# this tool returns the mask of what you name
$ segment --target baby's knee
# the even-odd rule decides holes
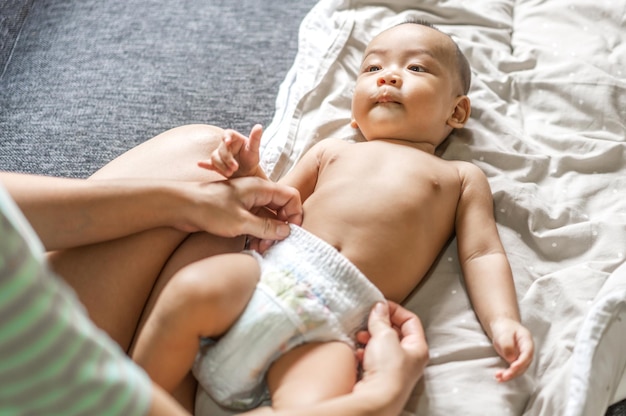
[[[255,289],[259,271],[258,265],[255,259],[245,254],[226,254],[205,259],[184,267],[174,276],[165,289],[168,293],[168,303],[176,306],[170,309],[168,319],[175,321],[183,319],[203,337],[210,337],[223,334],[236,320],[245,308]]]
[[[179,270],[173,277],[166,288],[172,298],[179,299],[179,309],[194,309],[201,305],[211,305],[215,297],[222,296],[207,275],[207,271],[193,263]]]
[[[256,259],[246,254],[236,253],[230,253],[211,257],[191,263],[177,272],[168,285],[166,290],[170,291],[172,296],[184,300],[180,308],[192,309],[201,307],[205,309],[213,308],[222,311],[233,304],[245,304],[251,296],[258,281],[260,270]]]

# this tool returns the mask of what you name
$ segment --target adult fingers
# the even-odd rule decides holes
[[[365,348],[363,366],[365,371],[380,371],[384,369],[396,371],[398,376],[404,379],[406,383],[415,383],[423,373],[428,358],[427,347],[419,321],[415,315],[396,304],[390,303],[377,303],[370,314],[368,322],[368,327],[371,337]],[[400,336],[392,325],[400,325]]]
[[[289,225],[285,222],[269,218],[259,217],[250,213],[244,220],[243,234],[248,234],[261,239],[259,243],[259,251],[264,252],[262,244],[265,241],[281,240],[285,238],[289,235],[290,231]]]
[[[400,329],[400,332],[403,338],[410,336],[415,340],[426,343],[424,331],[421,322],[417,316],[417,315],[393,301],[388,301],[391,324]]]
[[[249,234],[262,239],[283,239],[289,234],[289,228],[284,220],[298,224],[302,222],[302,206],[299,193],[296,189],[257,178],[250,177],[231,179],[231,185],[237,188],[242,202],[248,211],[258,207],[269,207],[282,212],[285,218],[280,220],[269,218],[260,217],[248,212],[242,226],[242,233]]]
[[[244,179],[254,179],[255,183],[250,185],[249,196],[251,198],[249,208],[260,207],[266,207],[278,213],[279,221],[292,223],[298,225],[302,224],[303,212],[299,191],[292,187],[257,178],[241,178]]]
[[[374,338],[385,332],[385,331],[392,330],[391,325],[389,313],[389,309],[387,304],[382,302],[377,302],[369,316],[368,323],[368,330],[372,338]]]
[[[423,327],[420,320],[417,315],[393,301],[388,301],[391,324],[399,329],[401,338],[401,347],[410,355],[417,365],[424,367],[428,359],[428,347]]]

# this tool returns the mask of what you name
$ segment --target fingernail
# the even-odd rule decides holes
[[[277,235],[280,237],[287,237],[290,233],[290,229],[289,225],[285,224],[282,224],[277,227]]]
[[[384,306],[381,302],[377,302],[375,305],[374,309],[375,313],[380,314],[378,315],[383,315],[384,313]]]

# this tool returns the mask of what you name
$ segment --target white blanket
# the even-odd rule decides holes
[[[275,119],[264,134],[263,165],[275,180],[285,174],[308,148],[325,137],[360,140],[349,126],[352,89],[365,45],[378,31],[408,19],[426,19],[453,36],[473,66],[472,116],[465,129],[455,133],[441,148],[443,158],[472,161],[488,175],[495,200],[496,220],[513,269],[523,320],[534,334],[537,356],[525,376],[504,384],[494,380],[495,369],[504,365],[479,325],[464,290],[454,241],[448,246],[426,280],[406,303],[423,319],[431,353],[430,363],[404,414],[409,415],[603,415],[608,405],[625,397],[624,371],[626,367],[626,267],[613,273],[626,258],[626,0],[480,0],[389,0],[384,2],[361,0],[321,0],[301,23],[298,57],[280,89]],[[202,414],[220,414],[204,398],[198,405]]]

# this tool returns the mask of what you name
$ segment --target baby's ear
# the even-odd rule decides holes
[[[458,128],[462,128],[469,118],[471,111],[471,106],[469,97],[464,95],[456,98],[455,106],[451,115],[447,121],[447,124],[451,127],[456,129]]]

